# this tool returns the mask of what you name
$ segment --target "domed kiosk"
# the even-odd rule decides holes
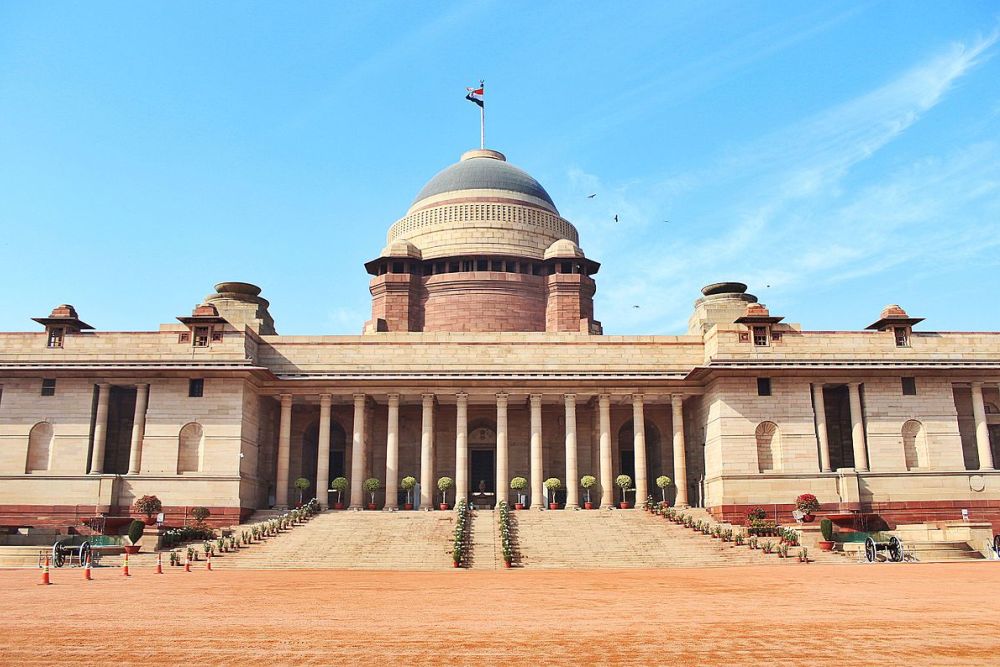
[[[479,148],[462,154],[460,161],[440,171],[421,189],[404,217],[389,227],[386,246],[379,257],[364,265],[371,277],[372,319],[365,325],[365,333],[404,331],[494,332],[519,331],[601,333],[600,324],[593,317],[593,297],[596,287],[593,277],[600,265],[586,257],[580,247],[576,227],[560,216],[556,205],[541,184],[524,171],[508,163],[501,152]]]

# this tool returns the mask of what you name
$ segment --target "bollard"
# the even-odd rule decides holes
[[[122,575],[126,577],[130,576],[129,569],[128,554],[127,552],[124,554],[123,569]]]
[[[84,571],[84,579],[88,581],[92,580],[91,562],[91,558],[89,556],[85,562]]]
[[[211,558],[213,554],[209,551],[206,556],[207,558],[207,563],[206,568],[208,571],[212,571],[212,562]]]
[[[162,553],[157,553],[157,561],[155,573],[163,575],[162,562]]]
[[[187,572],[191,572],[191,565],[190,552],[187,552],[185,562],[185,571]]]
[[[42,578],[41,585],[51,585],[50,576],[50,563],[49,556],[46,556],[42,572]]]

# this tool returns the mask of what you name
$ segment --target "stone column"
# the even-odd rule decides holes
[[[530,394],[530,490],[529,507],[544,509],[543,460],[541,394]]]
[[[672,415],[674,479],[677,488],[675,503],[675,507],[688,507],[688,494],[685,441],[683,415],[683,395],[673,393],[671,397]]]
[[[149,384],[137,384],[136,389],[136,398],[130,447],[129,466],[128,474],[139,474],[141,469],[141,460],[148,398]]]
[[[318,442],[317,461],[316,498],[322,508],[327,508],[329,503],[329,488],[330,484],[329,475],[330,436],[331,428],[331,408],[332,398],[331,394],[320,394],[320,408]]]
[[[866,450],[862,409],[860,395],[860,383],[848,383],[849,392],[850,412],[852,427],[852,439],[855,469],[862,472],[870,470]]]
[[[387,435],[385,494],[385,500],[384,509],[398,509],[397,497],[398,493],[399,476],[398,455],[399,457],[398,438],[399,416],[399,394],[388,394],[388,412]]]
[[[816,429],[820,452],[820,468],[822,472],[832,472],[830,457],[829,443],[826,420],[824,396],[824,389],[822,384],[813,384],[812,389],[813,399],[816,417]]]
[[[496,393],[497,425],[496,437],[497,441],[496,464],[496,496],[497,504],[506,499],[509,486],[509,469],[507,427],[508,394],[503,392]]]
[[[292,408],[292,402],[293,398],[291,394],[280,394],[280,413],[278,451],[276,465],[277,471],[276,488],[275,495],[277,508],[286,508],[288,504],[288,494],[290,443]]]
[[[422,395],[422,417],[420,486],[421,484],[420,501],[420,506],[427,511],[433,509],[436,487],[434,483],[434,456],[433,419],[435,395],[428,393]]]
[[[988,427],[982,390],[983,382],[973,382],[971,386],[973,410],[975,422],[976,438],[980,470],[994,470],[994,463],[990,444]]]
[[[575,509],[579,507],[579,479],[577,441],[576,394],[565,394],[564,398],[565,406],[565,443],[566,477],[565,481],[567,492],[565,509]]]
[[[459,392],[456,396],[456,441],[455,486],[456,491],[455,500],[456,504],[461,499],[468,500],[469,492],[469,465],[467,417],[468,395],[463,392]]]
[[[363,509],[365,505],[363,484],[364,477],[365,418],[366,394],[354,394],[354,404],[350,493],[350,509]]]
[[[637,506],[646,501],[648,494],[648,472],[646,458],[646,446],[644,420],[644,398],[642,394],[633,394],[632,398],[633,412],[633,435],[635,478],[635,502]]]
[[[103,474],[105,448],[106,446],[108,407],[111,384],[101,383],[98,386],[98,400],[94,431],[94,440],[91,464],[90,474]]]
[[[610,395],[602,394],[598,397],[599,411],[599,439],[600,461],[601,507],[609,507],[614,505],[614,487],[610,422]]]

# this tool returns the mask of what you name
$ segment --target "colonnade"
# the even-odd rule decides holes
[[[530,393],[528,397],[530,427],[529,450],[529,507],[541,507],[545,497],[543,483],[545,478],[542,431],[542,393]],[[434,466],[434,409],[436,394],[422,394],[422,421],[420,447],[420,505],[426,507],[432,506],[436,485]],[[364,506],[364,492],[361,482],[367,468],[365,440],[365,409],[369,399],[363,392],[353,395],[354,415],[350,467],[351,472],[350,507],[359,509]],[[399,413],[400,395],[394,393],[387,396],[387,421],[385,487],[385,509],[396,509],[399,471]],[[579,506],[577,427],[577,393],[562,394],[565,413],[565,476],[567,491],[566,508]],[[610,394],[599,394],[597,398],[599,430],[601,505],[614,504],[614,491],[610,405]],[[455,498],[468,498],[469,491],[468,393],[454,393],[456,410],[455,467]],[[288,492],[292,394],[281,394],[276,487],[276,506],[288,506]],[[673,456],[677,506],[688,505],[683,409],[683,395],[675,394],[671,396],[673,435]],[[496,485],[498,502],[509,483],[508,409],[509,395],[502,391],[495,394],[496,416]],[[635,479],[636,499],[644,499],[648,496],[649,486],[645,447],[645,403],[643,394],[632,394],[631,398],[635,438]],[[332,394],[320,394],[319,444],[317,458],[317,501],[324,506],[328,505],[329,467],[329,442]]]
[[[111,391],[111,383],[98,383],[98,398],[95,417],[93,448],[89,472],[91,474],[103,474],[105,453],[107,441],[109,404]],[[130,442],[128,474],[139,474],[141,467],[142,446],[145,429],[145,422],[148,403],[149,384],[136,384],[136,398]]]

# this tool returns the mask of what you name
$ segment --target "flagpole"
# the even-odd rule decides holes
[[[483,91],[483,99],[481,107],[481,149],[485,149],[485,93],[484,82],[485,81],[481,80],[481,88]]]

